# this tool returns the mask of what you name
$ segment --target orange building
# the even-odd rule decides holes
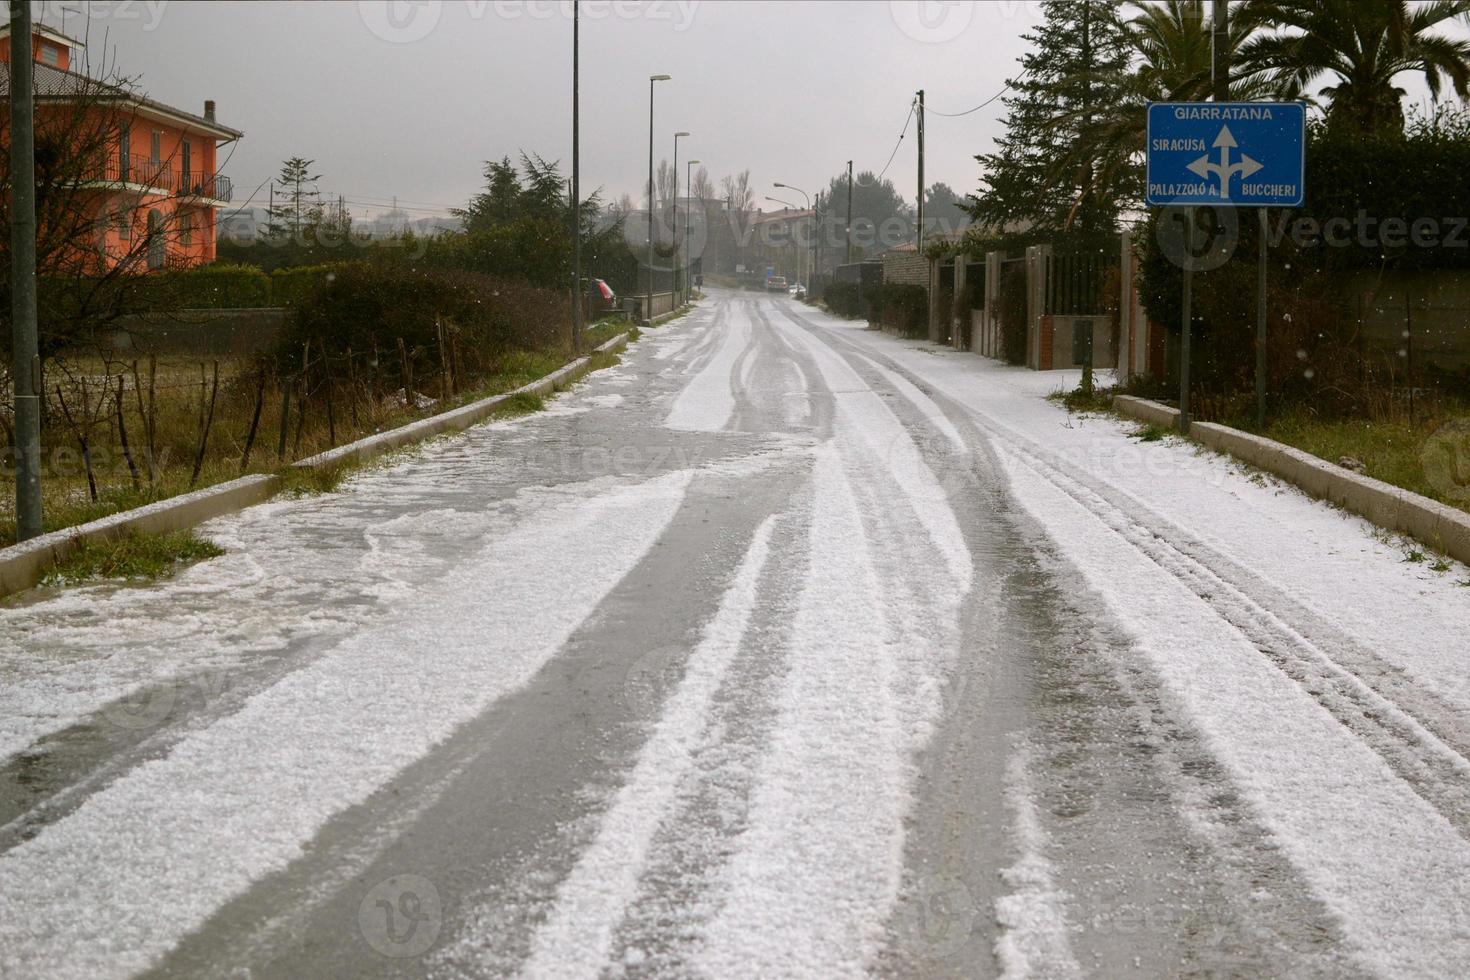
[[[34,91],[38,181],[42,179],[44,153],[64,158],[44,161],[51,180],[65,183],[69,214],[38,214],[38,222],[62,226],[77,255],[108,268],[126,267],[143,270],[204,264],[216,258],[216,211],[232,199],[230,179],[218,173],[219,148],[243,137],[241,132],[216,122],[214,102],[204,101],[202,116],[188,113],[72,69],[82,43],[39,24],[33,32]],[[0,25],[0,97],[8,101],[11,54],[9,25]]]

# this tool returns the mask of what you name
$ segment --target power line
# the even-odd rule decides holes
[[[962,117],[978,111],[988,106],[1010,91],[1014,84],[1019,81],[1027,74],[1030,68],[1026,68],[1014,79],[1008,80],[1005,86],[997,93],[971,109],[956,113],[946,113],[930,108],[925,109],[927,113],[946,117]]]
[[[907,132],[909,123],[913,120],[917,99],[911,101],[908,115],[894,148],[884,167],[877,177],[875,181],[881,181],[884,175],[896,156],[896,154]]]

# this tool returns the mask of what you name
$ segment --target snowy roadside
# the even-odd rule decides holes
[[[1192,443],[1172,438],[1146,444],[1133,437],[1140,425],[1104,416],[1071,414],[1045,396],[1076,387],[1081,371],[1037,372],[1006,366],[979,356],[868,331],[849,321],[821,316],[822,325],[897,364],[1000,428],[1113,488],[1252,571],[1411,674],[1416,681],[1470,710],[1470,588],[1458,584],[1470,580],[1470,569],[1456,563],[1444,573],[1406,560],[1403,547],[1371,523],[1311,498],[1294,487]]]
[[[1466,940],[1470,903],[1470,813],[1463,788],[1470,783],[1470,693],[1464,668],[1470,604],[1463,567],[1437,573],[1410,562],[1372,526],[1181,439],[1143,444],[1129,437],[1135,426],[1109,418],[1071,416],[1044,395],[1076,384],[1075,372],[1036,374],[960,353],[868,332],[845,321],[807,316],[842,341],[904,370],[984,432],[1004,465],[1014,495],[1080,573],[1161,680],[1175,710],[1193,722],[1287,856],[1338,920],[1359,963],[1378,974],[1445,975],[1462,971],[1470,953]]]

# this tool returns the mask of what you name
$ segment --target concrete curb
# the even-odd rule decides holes
[[[585,374],[591,354],[569,363],[551,374],[514,390],[490,397],[335,448],[290,464],[291,469],[318,469],[339,464],[346,460],[363,461],[400,447],[419,442],[437,435],[461,431],[489,417],[506,401],[520,394],[549,395]],[[623,350],[630,336],[625,331],[597,348],[592,353],[604,353]]]
[[[107,540],[130,532],[165,533],[189,529],[214,518],[239,511],[268,500],[280,489],[281,477],[273,474],[254,474],[69,528],[64,528],[0,550],[0,598],[37,586],[48,570],[72,554],[83,541]],[[586,373],[591,358],[588,354],[525,386],[357,441],[291,464],[291,469],[317,469],[336,465],[346,460],[364,461],[390,450],[444,433],[461,431],[489,417],[507,400],[521,393],[548,395]],[[629,334],[624,332],[595,349],[593,353],[620,351],[627,346]]]
[[[1311,496],[1331,502],[1387,530],[1404,533],[1461,562],[1470,564],[1470,514],[1376,479],[1357,474],[1298,449],[1252,434],[1215,423],[1195,422],[1191,426],[1191,438],[1216,451],[1227,453],[1296,485]],[[1121,414],[1162,427],[1178,429],[1178,409],[1134,396],[1115,396],[1113,406]]]

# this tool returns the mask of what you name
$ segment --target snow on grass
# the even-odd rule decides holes
[[[762,522],[716,613],[688,661],[684,677],[666,703],[654,731],[642,749],[637,763],[602,820],[598,836],[559,888],[554,908],[534,938],[532,955],[520,972],[538,977],[596,977],[604,967],[616,929],[634,896],[655,834],[672,807],[681,781],[692,768],[692,753],[706,732],[712,699],[740,646],[756,603],[758,582],[767,560],[776,517]]]
[[[771,742],[757,773],[746,828],[717,885],[716,912],[692,955],[695,971],[710,976],[860,976],[881,946],[885,921],[898,893],[902,870],[903,821],[908,805],[908,734],[898,722],[891,697],[892,636],[861,516],[837,451],[830,444],[816,453],[809,561],[790,638],[789,672],[783,683]]]
[[[749,314],[739,307],[731,312],[721,333],[718,348],[674,400],[664,424],[667,428],[695,431],[720,431],[730,422],[735,406],[733,385],[735,367],[751,341],[752,325]]]
[[[144,764],[90,799],[77,811],[0,857],[0,975],[121,977],[146,968],[231,897],[294,860],[326,819],[370,794],[498,698],[522,686],[655,544],[682,502],[692,473],[686,470],[633,486],[584,485],[571,492],[545,491],[552,502],[416,598],[395,617],[347,638],[330,654],[251,698],[239,712],[182,741],[164,758]]]
[[[1001,874],[1010,891],[996,900],[996,918],[1003,930],[994,943],[1005,980],[1028,978],[1068,978],[1082,975],[1070,949],[1065,908],[1067,897],[1056,885],[1053,865],[1046,856],[1048,838],[1033,801],[1028,769],[1030,752],[1023,745],[1012,754],[1006,765],[1006,800],[1013,814],[1015,835],[1020,857]]]

